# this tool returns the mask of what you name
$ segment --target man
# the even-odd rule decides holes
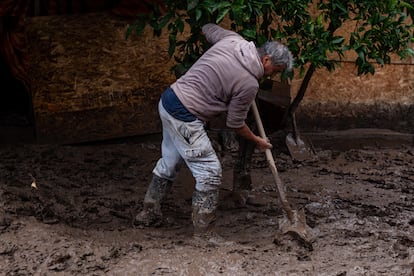
[[[260,79],[286,69],[292,70],[293,58],[287,47],[278,42],[268,42],[258,48],[233,31],[226,30],[215,24],[207,24],[201,29],[207,40],[212,45],[184,75],[163,92],[158,106],[163,128],[162,156],[158,161],[153,171],[153,177],[144,198],[143,209],[135,218],[135,224],[150,226],[159,223],[162,217],[161,204],[172,185],[182,164],[186,163],[196,181],[192,199],[192,218],[194,229],[194,236],[210,241],[220,237],[214,231],[222,172],[220,162],[205,129],[205,123],[222,113],[226,111],[226,126],[234,130],[238,135],[255,143],[258,149],[263,150],[273,147],[268,140],[254,134],[245,123],[248,111],[258,92]]]

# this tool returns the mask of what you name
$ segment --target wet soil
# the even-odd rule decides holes
[[[142,206],[142,200],[151,176],[151,171],[159,156],[160,138],[156,136],[127,140],[78,145],[0,144],[0,275],[388,275],[412,275],[414,267],[414,148],[411,136],[403,144],[397,136],[388,136],[387,143],[378,143],[380,137],[366,136],[356,141],[355,131],[351,136],[325,135],[314,136],[320,143],[313,142],[315,153],[314,159],[301,162],[294,162],[286,151],[274,149],[275,160],[290,203],[296,208],[304,210],[308,224],[317,238],[311,247],[306,247],[291,235],[280,235],[280,222],[285,217],[272,176],[263,153],[255,152],[252,165],[253,189],[250,194],[246,206],[240,206],[231,201],[232,169],[235,153],[229,149],[221,154],[224,172],[220,206],[218,212],[217,231],[233,244],[224,246],[207,246],[192,240],[191,201],[194,181],[187,169],[183,169],[163,207],[165,222],[158,228],[138,228],[133,226],[132,219]]]

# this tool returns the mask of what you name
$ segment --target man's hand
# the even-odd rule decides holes
[[[272,149],[273,146],[272,145],[269,140],[270,139],[263,139],[262,137],[258,136],[257,135],[257,139],[256,142],[257,146],[260,151],[265,151],[267,149]]]
[[[267,138],[265,139],[261,137],[254,134],[246,124],[244,124],[241,128],[235,129],[234,130],[237,134],[243,137],[256,143],[257,146],[259,150],[264,151],[267,149],[271,149],[272,147],[272,145]]]

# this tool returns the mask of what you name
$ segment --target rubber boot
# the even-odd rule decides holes
[[[239,136],[239,148],[237,161],[235,163],[233,169],[233,192],[232,194],[233,200],[238,207],[242,207],[246,205],[247,198],[252,188],[252,182],[250,170],[252,157],[255,148],[255,144]]]
[[[203,242],[213,246],[228,245],[232,243],[227,241],[224,238],[217,234],[215,230],[216,216],[216,212],[218,205],[219,194],[218,191],[212,191],[204,192],[195,190],[193,194],[192,201],[193,212],[192,213],[192,218],[194,230],[194,237],[196,241]]]
[[[158,226],[162,223],[162,219],[161,204],[165,198],[170,189],[172,185],[172,181],[165,179],[153,174],[153,178],[148,187],[144,198],[143,205],[143,209],[135,218],[134,223],[135,225],[152,226]]]

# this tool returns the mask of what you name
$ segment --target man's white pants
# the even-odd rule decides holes
[[[163,137],[161,150],[163,155],[158,161],[153,171],[159,177],[174,181],[183,162],[187,165],[196,181],[195,186],[196,190],[205,192],[209,191],[218,190],[222,176],[222,170],[220,162],[204,127],[204,122],[198,119],[191,122],[184,122],[174,118],[164,108],[161,99],[158,106],[160,116],[162,123],[162,131]]]

